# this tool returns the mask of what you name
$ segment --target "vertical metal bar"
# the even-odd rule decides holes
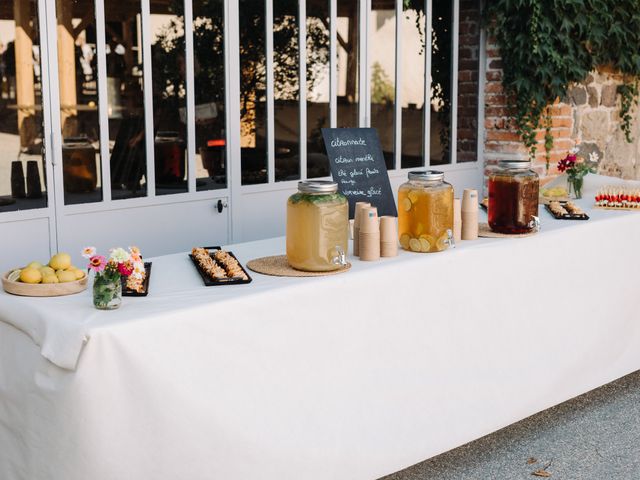
[[[306,38],[307,34],[306,23],[306,0],[299,0],[298,20],[299,28],[298,45],[299,43],[299,130],[299,157],[300,179],[305,180],[307,176],[307,81],[306,70],[307,66],[306,57]]]
[[[402,83],[402,19],[404,18],[403,11],[403,0],[396,0],[395,5],[396,24],[395,73],[395,92],[394,115],[394,169],[398,169],[402,168],[401,158],[402,150]]]
[[[431,141],[430,137],[431,123],[431,93],[432,75],[431,71],[432,65],[432,0],[425,0],[425,10],[426,14],[425,23],[425,80],[424,103],[423,113],[424,117],[423,123],[424,125],[423,139],[424,137],[423,148],[423,164],[429,167],[431,163],[430,154],[430,147]]]
[[[53,75],[52,71],[58,64],[51,58],[49,29],[55,30],[55,11],[52,15],[48,12],[45,0],[38,0],[38,21],[40,38],[48,40],[40,42],[40,60],[41,72],[43,124],[44,168],[46,177],[47,207],[49,222],[49,246],[50,254],[57,251],[57,214],[56,195],[57,187],[54,172],[54,160],[56,153],[53,138],[54,138],[52,117],[58,115],[59,109],[53,107],[51,97],[53,96],[51,75]]]
[[[457,164],[457,127],[458,121],[457,117],[458,113],[458,61],[459,53],[458,49],[459,41],[459,0],[452,0],[453,4],[452,47],[452,65],[451,80],[452,84],[451,89],[451,125],[450,146],[451,164]]]
[[[337,0],[330,0],[330,20],[329,24],[330,28],[330,128],[337,128],[337,91],[338,87],[337,52]]]
[[[267,140],[268,162],[268,183],[271,184],[275,182],[275,158],[274,105],[274,79],[273,68],[274,64],[273,47],[273,0],[265,0],[265,22],[266,66],[266,79],[267,83],[266,88],[267,101],[266,105],[267,119]]]
[[[241,185],[242,172],[241,167],[241,127],[240,114],[241,110],[240,99],[240,47],[239,24],[239,2],[230,2],[224,1],[224,16],[225,20],[224,31],[225,77],[226,82],[225,89],[225,102],[226,132],[225,168],[227,173],[227,185],[230,189],[231,201],[229,205],[229,237],[232,242],[240,241],[241,237],[242,198]]]
[[[184,0],[184,24],[185,46],[186,88],[187,157],[187,178],[188,192],[192,193],[196,191],[196,143],[195,124],[194,57],[193,20],[193,15],[192,0]]]
[[[151,35],[150,28],[150,0],[141,0],[141,27],[142,41],[138,48],[142,47],[143,79],[143,86],[145,121],[146,166],[147,196],[152,197],[156,195],[155,181],[154,136],[153,84],[152,79]]]
[[[369,24],[371,8],[371,0],[359,0],[359,21],[358,30],[359,28],[358,43],[359,50],[358,54],[359,58],[358,71],[358,93],[357,97],[359,117],[359,127],[370,127],[371,111],[370,79],[369,56],[370,31]]]
[[[53,176],[49,178],[47,189],[53,189],[55,211],[56,249],[58,245],[58,231],[62,220],[64,209],[64,193],[62,159],[62,129],[60,113],[60,91],[58,63],[57,26],[56,9],[54,1],[47,4],[43,1],[40,5],[46,16],[46,30],[40,34],[44,39],[41,44],[47,59],[47,63],[50,109],[48,117],[50,121],[49,130],[50,135],[45,135],[45,143],[46,153],[50,159]],[[43,87],[46,78],[42,77]]]
[[[104,0],[95,0],[95,7],[97,63],[98,76],[97,80],[98,96],[98,104],[101,169],[103,202],[111,202],[111,195],[110,152],[109,149],[109,121],[106,62],[106,45]]]
[[[486,76],[486,33],[484,28],[480,28],[479,48],[478,55],[479,59],[478,74],[478,88],[477,121],[477,156],[476,160],[480,169],[484,170],[484,142],[485,130],[484,126],[485,110],[485,105],[484,101],[485,97],[484,87]],[[482,11],[484,11],[484,1],[478,0]]]

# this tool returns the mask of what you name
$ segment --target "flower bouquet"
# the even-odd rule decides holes
[[[108,310],[117,308],[121,305],[122,289],[122,277],[128,277],[132,275],[140,275],[140,271],[144,272],[144,265],[140,256],[139,251],[136,247],[130,247],[128,252],[122,248],[117,248],[111,249],[108,258],[102,255],[97,254],[95,247],[86,247],[81,255],[89,260],[88,268],[95,273],[93,285],[93,303],[96,308]]]
[[[582,198],[582,190],[584,178],[587,174],[596,172],[596,166],[599,158],[597,153],[593,152],[589,155],[588,162],[577,155],[578,148],[574,147],[569,152],[567,156],[558,163],[558,170],[562,173],[566,173],[568,181],[568,187],[569,195],[573,194],[576,199]]]

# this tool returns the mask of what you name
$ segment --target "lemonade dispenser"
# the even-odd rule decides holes
[[[337,191],[337,183],[330,181],[304,181],[298,183],[298,192],[289,197],[287,205],[286,249],[288,263],[295,269],[306,271],[319,272],[336,270],[346,265],[346,257],[348,246],[348,232],[349,228],[348,211],[348,202],[345,196]]]
[[[408,172],[408,181],[400,186],[398,195],[399,209],[398,220],[399,238],[402,248],[409,251],[429,253],[443,251],[453,244],[453,204],[454,196],[453,187],[444,181],[444,173],[430,170]]]

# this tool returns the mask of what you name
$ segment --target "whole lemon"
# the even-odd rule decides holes
[[[55,275],[55,271],[53,268],[46,266],[48,267],[42,267],[39,269],[43,277],[45,277],[51,275]]]
[[[26,266],[28,267],[37,269],[41,269],[43,266],[40,262],[34,261],[32,262],[31,262]]]
[[[59,280],[56,274],[49,274],[45,276],[44,276],[41,283],[46,284],[59,283]]]
[[[57,271],[56,275],[58,279],[61,283],[76,281],[76,277],[74,272],[66,271]]]
[[[71,258],[69,254],[65,253],[59,253],[50,258],[49,266],[55,270],[65,270],[71,266]]]
[[[21,271],[20,276],[20,281],[31,284],[36,284],[42,282],[42,275],[38,269],[30,267],[27,267]]]
[[[72,271],[75,275],[77,280],[84,278],[85,274],[82,270],[76,269]]]

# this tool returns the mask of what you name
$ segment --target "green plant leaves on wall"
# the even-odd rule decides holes
[[[638,90],[635,79],[640,75],[640,0],[486,0],[485,15],[490,34],[495,37],[503,62],[503,86],[511,104],[515,128],[533,157],[536,152],[536,130],[546,126],[543,120],[546,108],[559,98],[563,98],[572,84],[584,81],[590,72],[604,66],[623,74],[626,83],[617,90],[622,96],[621,127],[630,142],[631,106],[637,102]],[[545,149],[550,150],[552,143],[545,137]]]

